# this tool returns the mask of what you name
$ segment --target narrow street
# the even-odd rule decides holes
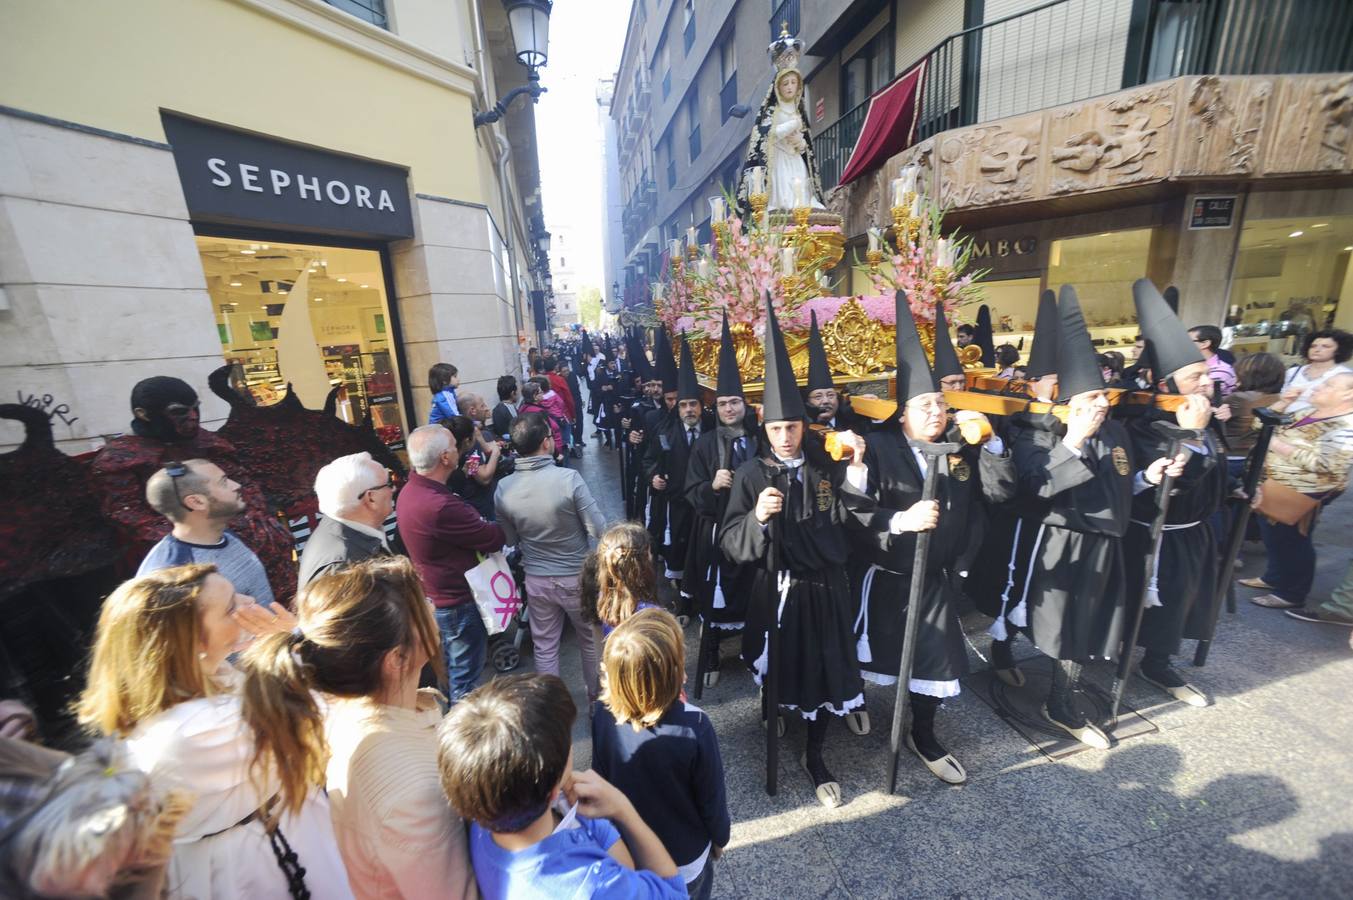
[[[1347,629],[1303,623],[1248,603],[1249,591],[1241,589],[1237,615],[1224,615],[1209,662],[1193,680],[1215,697],[1215,706],[1200,710],[1163,700],[1154,688],[1133,679],[1125,701],[1145,722],[1123,715],[1145,731],[1104,754],[1087,749],[1052,761],[978,697],[985,667],[987,619],[975,614],[965,621],[974,673],[938,716],[939,731],[970,774],[969,784],[955,789],[939,782],[904,750],[896,796],[884,793],[892,690],[869,686],[872,734],[858,738],[838,724],[829,735],[827,758],[848,799],[838,811],[821,809],[798,762],[804,733],[793,724],[781,747],[778,797],[764,793],[765,732],[759,727],[757,689],[736,657],[736,641],[724,643],[722,681],[698,702],[716,724],[725,764],[734,837],[716,872],[715,896],[740,898],[825,897],[1200,897],[1204,896],[1331,897],[1346,893],[1353,861],[1353,776],[1346,764],[1353,723],[1353,660]],[[1353,496],[1331,505],[1318,532],[1319,565],[1314,596],[1327,596],[1353,550]],[[616,455],[591,438],[579,467],[611,521],[622,516]],[[562,655],[564,674],[582,710],[578,656],[570,635]],[[587,720],[582,714],[575,728],[575,764],[583,768],[591,756]],[[1243,575],[1260,572],[1263,545],[1249,544]],[[687,633],[688,673],[694,673],[698,631],[693,625]],[[1106,690],[1113,673],[1096,669],[1093,678]],[[1035,655],[1026,641],[1016,653]]]

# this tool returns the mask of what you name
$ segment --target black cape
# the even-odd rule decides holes
[[[664,491],[650,491],[654,495],[661,494],[665,497],[666,530],[663,543],[663,555],[667,565],[668,577],[680,578],[683,574],[694,524],[694,511],[684,495],[684,487],[691,451],[686,438],[686,428],[674,409],[670,415],[663,417],[655,424],[652,439],[646,434],[643,467],[645,477],[650,485],[654,476],[662,476],[667,483]],[[695,427],[700,433],[707,424],[703,417]]]
[[[1062,443],[1066,426],[1050,414],[1018,413],[1010,418],[1006,434],[1014,456],[1019,479],[1016,503],[993,529],[994,539],[985,543],[983,564],[975,575],[973,595],[982,610],[1000,622],[1004,615],[1011,631],[1022,622],[1036,647],[1051,657],[1081,662],[1116,658],[1122,639],[1128,600],[1122,540],[1129,523],[1135,467],[1126,428],[1116,420],[1107,420],[1077,455]]]
[[[861,669],[866,679],[883,685],[897,682],[917,535],[913,533],[889,534],[889,524],[894,514],[906,510],[921,500],[924,477],[899,423],[869,435],[865,459],[869,472],[869,493],[878,503],[856,543],[851,566],[854,590],[855,625]],[[955,566],[968,546],[971,521],[982,515],[982,502],[999,503],[1013,498],[1015,490],[1015,465],[1008,453],[998,454],[967,444],[938,462],[943,468],[935,491],[940,507],[939,523],[930,540],[911,688],[934,694],[939,686],[919,686],[915,682],[949,682],[968,674],[968,659],[958,614]]]
[[[759,685],[767,670],[767,637],[772,615],[777,614],[780,628],[779,703],[813,720],[821,708],[840,716],[864,704],[863,687],[854,649],[848,578],[845,569],[850,543],[844,526],[855,508],[868,507],[870,498],[851,492],[844,483],[845,465],[814,456],[799,469],[796,483],[787,484],[788,475],[776,475],[777,463],[763,456],[751,459],[736,470],[720,534],[720,547],[727,559],[752,566],[753,572],[742,654]],[[786,492],[786,509],[764,529],[753,514],[759,494],[774,483]],[[772,529],[776,529],[775,554],[779,572],[771,568]],[[778,575],[787,571],[782,594]]]
[[[684,574],[685,589],[697,602],[697,608],[705,622],[716,628],[728,629],[741,627],[745,622],[748,598],[752,588],[753,566],[729,561],[719,548],[718,533],[727,506],[731,488],[716,492],[711,483],[719,469],[734,471],[746,461],[758,455],[760,444],[756,433],[748,433],[738,438],[726,429],[718,428],[700,435],[691,453],[684,485],[685,498],[695,514],[689,554]]]

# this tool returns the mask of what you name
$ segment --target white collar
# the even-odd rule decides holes
[[[801,454],[797,457],[792,459],[785,459],[780,457],[772,451],[773,458],[781,465],[790,469],[796,469],[802,467],[805,463],[805,459]]]
[[[382,545],[388,549],[386,542],[386,536],[383,530],[358,522],[337,516],[330,516],[336,521],[345,526],[365,535],[379,539]]]

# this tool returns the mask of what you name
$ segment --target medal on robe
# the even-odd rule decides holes
[[[1127,476],[1130,471],[1130,466],[1125,448],[1116,445],[1113,449],[1111,454],[1115,470],[1120,476]]]
[[[971,476],[970,465],[959,456],[951,455],[949,459],[950,473],[957,481],[964,482],[968,481]]]
[[[817,507],[820,512],[828,511],[831,507],[833,498],[831,481],[823,479],[819,481],[816,490]]]

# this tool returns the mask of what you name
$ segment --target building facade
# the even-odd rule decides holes
[[[233,386],[259,403],[273,402],[291,381],[306,406],[318,407],[331,386],[341,385],[339,413],[356,422],[369,413],[383,439],[399,450],[408,431],[428,420],[428,366],[443,360],[459,367],[464,384],[491,396],[497,375],[515,371],[533,328],[529,293],[544,277],[528,224],[541,216],[532,109],[520,101],[497,123],[476,127],[473,117],[525,80],[501,4],[487,0],[197,0],[132,0],[116,4],[58,3],[6,5],[0,13],[0,375],[4,398],[48,407],[59,443],[69,452],[89,450],[128,427],[130,387],[148,375],[177,375],[198,390],[209,429],[225,418],[227,407],[207,389],[207,373],[229,362]],[[23,435],[9,423],[0,424],[0,450],[15,447]]]
[[[1028,347],[1039,293],[1066,283],[1077,286],[1096,345],[1132,356],[1136,325],[1129,285],[1140,276],[1180,288],[1180,315],[1189,323],[1225,325],[1235,353],[1268,350],[1293,359],[1303,334],[1325,325],[1353,329],[1353,8],[1341,2],[1214,0],[1185,4],[1138,0],[898,0],[833,4],[803,2],[799,34],[816,63],[805,64],[818,111],[812,126],[825,189],[835,186],[854,152],[872,97],[919,64],[926,66],[916,103],[915,145],[875,162],[864,175],[832,192],[830,205],[845,217],[850,240],[846,260],[861,256],[865,230],[892,225],[889,185],[905,165],[919,165],[923,191],[947,210],[946,225],[974,238],[973,265],[989,270],[983,290],[1002,342]],[[866,282],[844,264],[840,281],[858,293]]]

